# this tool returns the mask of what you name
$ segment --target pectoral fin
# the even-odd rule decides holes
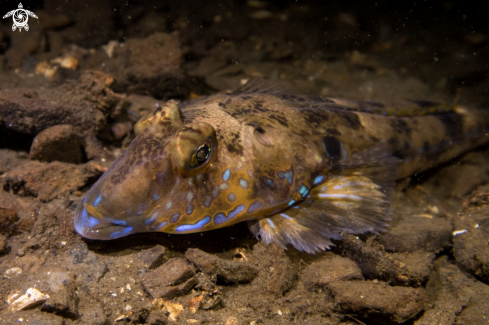
[[[347,176],[333,175],[320,185],[312,190],[305,200],[281,212],[269,217],[249,222],[250,231],[266,243],[274,242],[285,249],[287,244],[294,246],[297,250],[312,253],[327,249],[332,245],[330,239],[340,239],[343,232],[355,234],[361,234],[369,232],[376,234],[388,227],[387,222],[389,218],[388,198],[383,188],[375,183],[370,178],[359,175],[353,175]]]

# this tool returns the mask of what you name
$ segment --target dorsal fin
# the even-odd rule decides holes
[[[266,80],[260,77],[254,76],[245,83],[245,84],[231,92],[230,95],[256,94],[269,94],[278,95],[283,94],[290,93],[290,90],[286,87],[276,82],[270,81],[271,80]]]

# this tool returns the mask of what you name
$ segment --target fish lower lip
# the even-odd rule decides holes
[[[89,239],[108,240],[122,237],[128,235],[133,232],[133,227],[117,224],[111,223],[113,222],[102,221],[87,212],[83,205],[82,201],[77,208],[75,212],[74,221],[74,227],[77,233],[84,237]]]

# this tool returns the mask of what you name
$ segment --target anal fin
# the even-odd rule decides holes
[[[369,178],[359,175],[342,176],[338,175],[332,175],[323,183],[312,190],[305,200],[289,208],[269,217],[248,222],[250,229],[255,236],[260,238],[266,243],[274,242],[284,248],[290,244],[300,251],[304,251],[313,254],[329,248],[332,244],[330,239],[341,239],[342,233],[361,234],[369,232],[377,234],[388,226],[389,215],[390,211],[388,198],[383,188],[375,183]]]

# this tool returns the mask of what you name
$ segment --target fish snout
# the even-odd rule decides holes
[[[85,198],[79,204],[75,212],[74,219],[74,227],[77,233],[86,238],[100,240],[108,240],[122,237],[130,234],[134,232],[134,228],[128,225],[126,221],[109,218],[102,215],[96,210],[85,207]]]

